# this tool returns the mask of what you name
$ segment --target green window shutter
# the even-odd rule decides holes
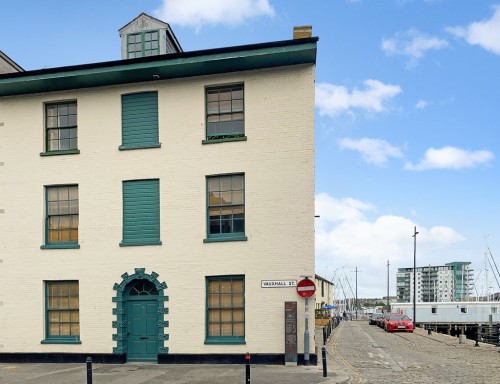
[[[160,235],[160,214],[159,191],[159,179],[153,179],[151,180],[136,180],[123,182],[123,238],[121,246],[148,245],[157,245],[161,244]]]
[[[159,146],[158,118],[158,92],[146,92],[136,94],[122,95],[122,145],[121,149],[146,148]]]

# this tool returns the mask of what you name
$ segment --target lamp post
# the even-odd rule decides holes
[[[415,326],[416,324],[416,236],[418,233],[415,225],[414,229],[414,233],[412,237],[414,238],[414,261],[413,280],[414,278],[413,287],[413,322]]]
[[[387,309],[390,313],[390,307],[389,290],[389,269],[390,263],[389,265],[389,260],[387,260]]]
[[[357,266],[356,268],[356,294],[355,301],[356,317],[356,321],[358,317],[358,303],[357,286],[358,286],[357,283]]]

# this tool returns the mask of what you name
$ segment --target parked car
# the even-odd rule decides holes
[[[376,324],[381,328],[385,328],[385,323],[386,317],[387,319],[390,315],[394,315],[397,313],[386,312],[384,313],[383,313],[381,317],[377,319],[376,320]]]
[[[393,314],[391,313],[388,317],[384,319],[384,329],[388,332],[398,331],[413,332],[414,330],[414,325],[411,319],[407,315],[403,314]]]
[[[370,314],[369,315],[369,324],[372,325],[376,325],[377,323],[377,319],[378,319],[384,315],[381,313],[372,313]]]

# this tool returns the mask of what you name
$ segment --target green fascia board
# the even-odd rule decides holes
[[[56,91],[143,82],[215,74],[302,64],[316,64],[317,37],[311,38],[291,40],[235,47],[161,55],[142,58],[100,63],[22,72],[11,74],[0,75],[0,97]]]

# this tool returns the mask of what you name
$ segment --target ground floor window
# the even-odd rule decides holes
[[[80,334],[79,303],[79,285],[78,281],[45,281],[46,329],[46,338],[43,342],[64,343],[79,342]]]
[[[245,308],[244,291],[245,285],[244,276],[212,276],[206,278],[207,304],[206,343],[244,343],[245,339]]]

